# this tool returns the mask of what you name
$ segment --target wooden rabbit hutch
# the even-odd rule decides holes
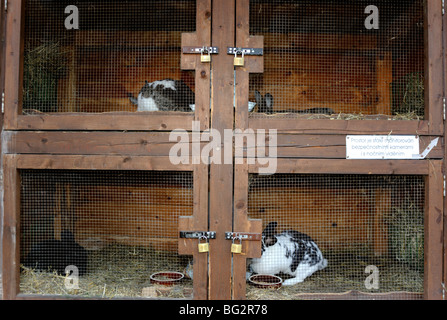
[[[446,276],[444,217],[444,58],[443,4],[442,0],[354,1],[175,0],[165,1],[19,0],[7,2],[6,21],[5,113],[2,144],[4,187],[3,255],[3,298],[10,299],[73,298],[295,299],[443,299]],[[294,286],[263,289],[246,280],[252,259],[263,257],[262,231],[272,220],[278,222],[278,233],[292,228],[313,238],[328,265]],[[361,136],[416,137],[420,151],[412,157],[349,159],[346,137]],[[86,266],[75,288],[66,285],[67,276],[38,266],[45,259],[55,264],[59,256],[70,256],[74,246],[88,258],[73,263]],[[172,274],[184,276],[171,287],[153,282],[157,272],[170,283]],[[266,163],[274,165],[274,170],[265,175]],[[292,276],[283,270],[278,275],[286,280]],[[68,230],[71,246],[65,245]],[[240,242],[240,251],[231,249]],[[378,281],[367,282],[376,274]]]

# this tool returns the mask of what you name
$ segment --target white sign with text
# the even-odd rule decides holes
[[[419,137],[414,135],[398,135],[394,136],[390,135],[350,135],[346,137],[346,158],[349,159],[420,159],[421,157],[419,147]]]

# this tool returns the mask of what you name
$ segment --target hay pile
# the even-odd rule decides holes
[[[67,290],[65,284],[65,277],[54,273],[37,271],[22,267],[20,283],[20,292],[24,294],[53,295],[74,295],[82,297],[105,298],[143,297],[192,298],[192,281],[188,279],[181,280],[178,285],[171,287],[155,285],[150,282],[150,274],[161,271],[174,271],[183,272],[187,262],[187,258],[180,257],[171,253],[159,252],[151,249],[114,244],[101,250],[89,252],[88,274],[79,278],[79,289]]]
[[[414,205],[409,200],[407,208],[393,208],[392,212],[388,220],[390,239],[390,245],[394,258],[398,261],[404,263],[414,269],[418,270],[422,270],[424,265],[424,212]]]
[[[393,105],[393,114],[399,115],[413,113],[420,118],[424,117],[425,109],[425,103],[424,76],[422,72],[413,72],[415,73],[410,73],[392,83]]]
[[[390,259],[375,258],[371,255],[366,255],[364,250],[347,252],[338,252],[334,251],[324,253],[325,257],[328,261],[328,265],[325,269],[318,271],[301,283],[291,286],[283,286],[278,289],[259,289],[247,283],[247,298],[255,300],[263,299],[268,300],[288,300],[301,299],[301,294],[345,293],[351,291],[356,291],[368,293],[381,293],[400,292],[423,293],[423,272],[410,268],[409,266]],[[376,265],[379,271],[379,289],[367,289],[365,285],[365,280],[370,274],[365,272],[365,268],[369,265]],[[281,275],[284,280],[288,277],[285,275]]]
[[[29,43],[25,45],[23,83],[23,109],[30,109],[42,112],[52,112],[57,111],[57,90],[58,80],[66,75],[68,62],[69,52],[61,47],[58,42],[49,42],[37,46],[33,46]]]

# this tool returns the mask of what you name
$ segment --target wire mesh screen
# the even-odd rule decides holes
[[[248,210],[250,218],[262,219],[264,225],[262,255],[260,259],[252,259],[248,266],[250,274],[273,274],[283,279],[283,286],[278,290],[268,290],[247,286],[247,298],[299,299],[303,294],[340,294],[362,292],[364,297],[376,293],[397,293],[394,297],[400,299],[420,298],[419,294],[423,292],[424,264],[424,211],[425,185],[423,177],[417,176],[316,175],[278,174],[271,176],[261,176],[253,174],[250,178]]]
[[[307,118],[362,119],[381,119],[396,118],[410,120],[424,118],[424,0],[392,1],[388,0],[370,1],[360,1],[348,0],[343,2],[326,0],[275,1],[251,0],[250,5],[250,34],[264,36],[264,74],[250,74],[250,101],[256,101],[261,108],[258,112],[273,113],[277,115],[287,113],[301,114]]]
[[[191,172],[112,171],[25,170],[21,174],[21,227],[20,242],[22,271],[20,281],[21,294],[73,294],[89,297],[164,297],[183,298],[192,296],[192,280],[185,277],[168,290],[159,289],[157,284],[151,284],[151,274],[162,272],[160,276],[154,275],[156,281],[175,281],[179,272],[183,274],[188,270],[190,257],[177,255],[178,217],[192,215],[193,207],[193,181]],[[65,281],[66,271],[72,276],[79,276],[76,289],[72,287],[74,280],[67,285]]]
[[[50,112],[100,112],[123,111],[176,111],[191,112],[194,108],[194,71],[180,71],[181,45],[181,32],[195,32],[196,8],[196,1],[170,1],[70,0],[49,1],[45,0],[26,0],[25,15],[23,86],[23,113]]]

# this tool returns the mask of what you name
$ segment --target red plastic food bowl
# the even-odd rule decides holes
[[[280,277],[273,275],[257,274],[249,277],[249,282],[253,285],[259,288],[280,288],[282,285],[282,280]]]
[[[178,272],[168,271],[165,271],[161,272],[153,273],[150,277],[151,284],[152,283],[153,283],[165,285],[169,286],[173,285],[177,282],[181,281],[184,277],[183,273]]]

